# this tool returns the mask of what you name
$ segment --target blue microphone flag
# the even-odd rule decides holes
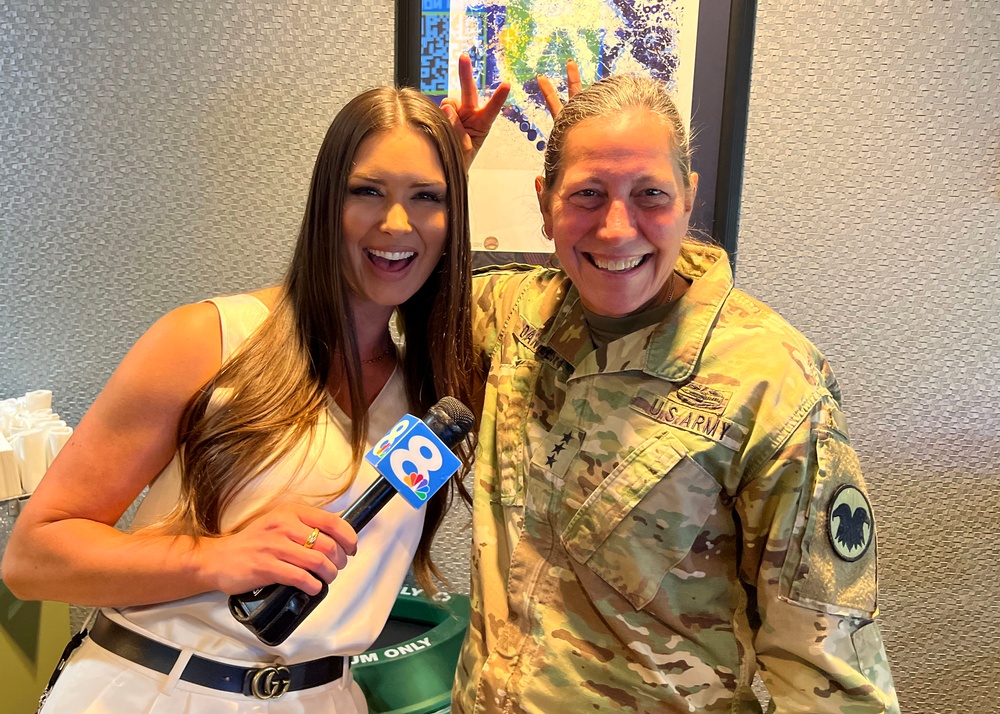
[[[421,419],[406,413],[375,446],[365,454],[365,459],[415,508],[419,508],[444,485],[461,466],[461,462],[431,429]]]

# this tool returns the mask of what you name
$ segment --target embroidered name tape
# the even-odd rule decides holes
[[[630,403],[632,409],[659,422],[700,435],[734,450],[739,450],[747,433],[744,427],[720,416],[684,405],[647,390],[640,390]]]

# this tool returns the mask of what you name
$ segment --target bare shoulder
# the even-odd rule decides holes
[[[221,324],[217,308],[209,302],[178,307],[157,320],[130,349],[77,427],[70,440],[53,463],[32,499],[34,507],[24,513],[42,522],[68,517],[86,518],[111,525],[172,458],[176,450],[178,426],[189,402],[221,368]]]
[[[220,369],[222,358],[222,329],[218,310],[212,303],[201,302],[183,306],[170,311],[151,326],[132,348],[119,368],[140,373],[154,379],[175,382],[185,391],[194,392]]]
[[[141,417],[141,421],[148,423],[161,416],[168,422],[178,419],[184,407],[203,385],[220,370],[222,362],[222,330],[218,309],[212,303],[195,303],[174,309],[159,319],[139,338],[120,363],[90,410],[104,415],[109,427],[121,428]]]

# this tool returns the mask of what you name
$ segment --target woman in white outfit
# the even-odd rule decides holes
[[[441,110],[417,92],[384,88],[367,92],[348,103],[333,121],[317,158],[305,213],[291,265],[282,286],[180,307],[162,318],[132,347],[20,515],[3,560],[3,580],[20,598],[64,601],[101,608],[90,635],[72,655],[44,704],[43,712],[365,712],[364,699],[349,673],[347,655],[364,651],[380,633],[411,562],[421,583],[430,585],[429,545],[452,495],[442,492],[420,511],[396,498],[358,535],[338,516],[377,476],[361,457],[407,410],[419,415],[445,394],[471,405],[470,260],[462,150]],[[227,597],[277,582],[314,594],[335,579],[326,598],[285,642],[266,646],[228,612]],[[151,486],[128,533],[114,529],[115,523],[146,486]],[[397,345],[388,328],[395,319],[401,339]]]

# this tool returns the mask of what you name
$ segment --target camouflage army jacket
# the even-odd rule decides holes
[[[663,322],[594,349],[575,288],[561,271],[512,267],[482,271],[474,280],[476,346],[490,363],[475,474],[472,573],[472,620],[458,667],[453,706],[456,712],[761,712],[750,685],[758,670],[772,695],[772,712],[897,712],[896,696],[876,621],[876,535],[863,479],[839,406],[839,391],[826,361],[813,345],[766,306],[733,288],[731,271],[722,250],[686,242],[676,269],[693,283]]]

